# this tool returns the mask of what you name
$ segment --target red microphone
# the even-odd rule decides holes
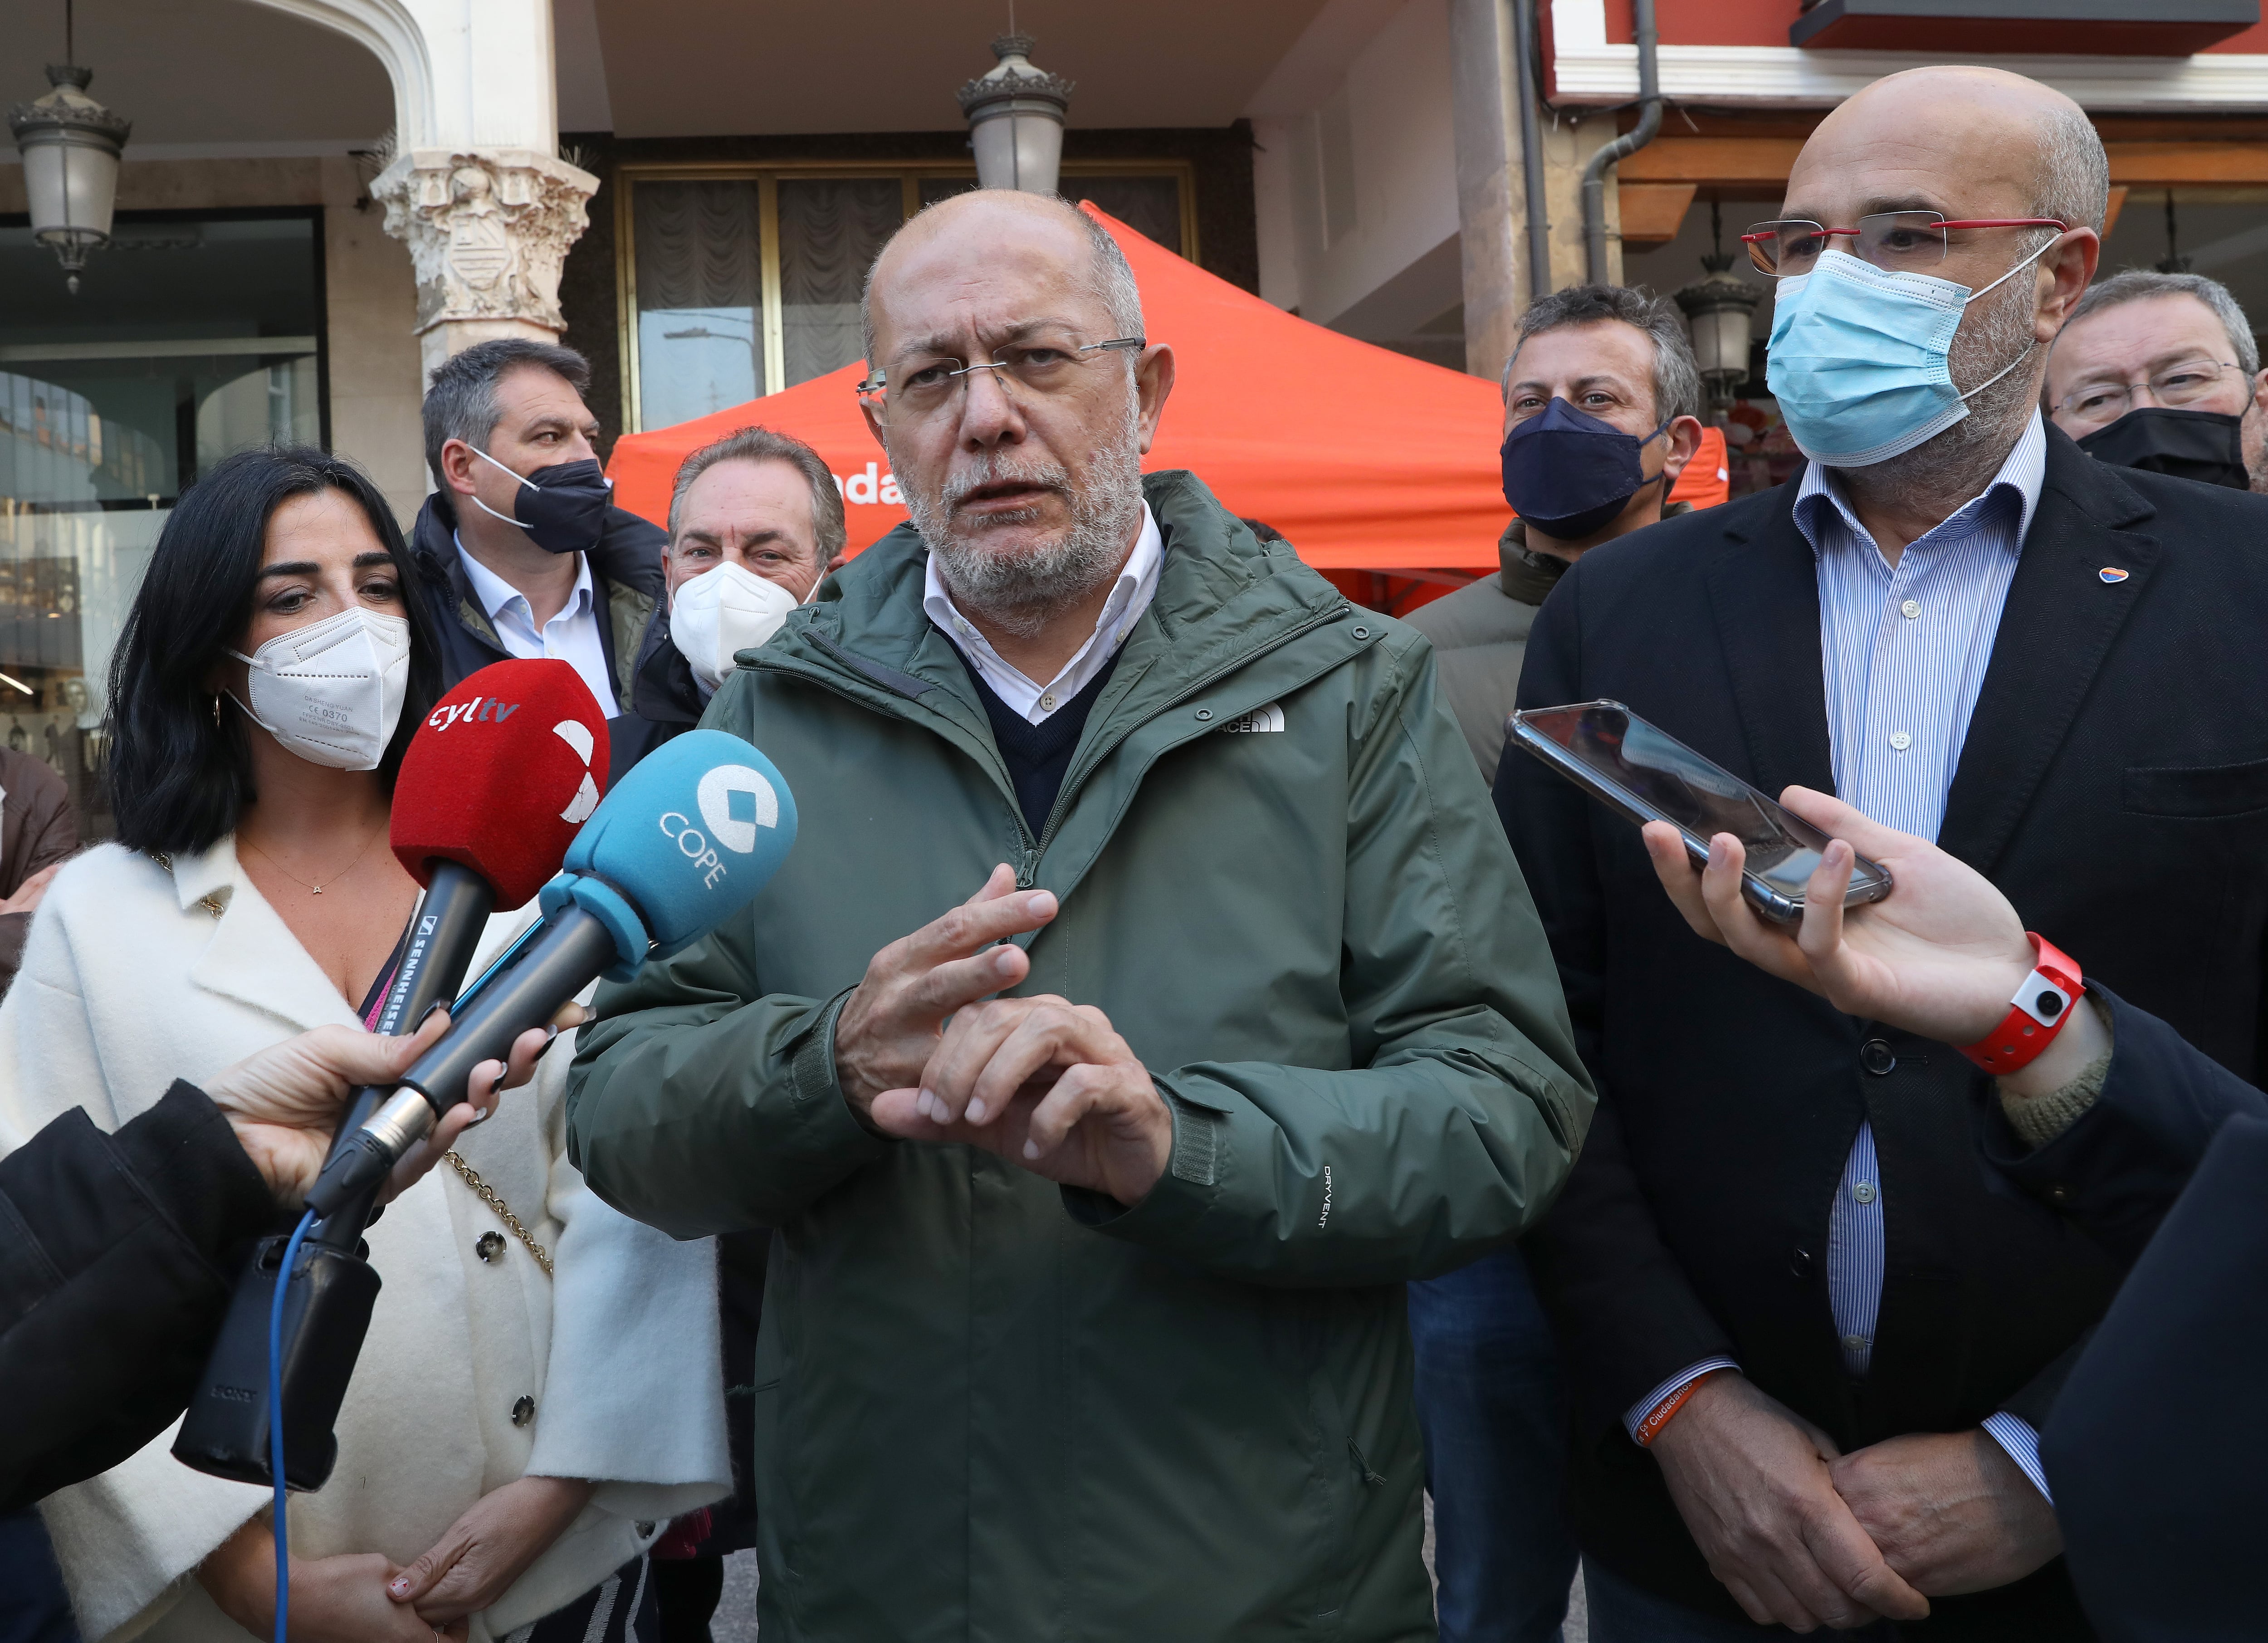
[[[416,909],[374,1028],[388,1034],[411,1031],[434,1006],[455,999],[492,911],[523,907],[556,873],[583,819],[596,808],[608,756],[608,727],[600,706],[571,663],[543,658],[500,661],[470,674],[431,709],[407,750],[396,781],[389,841],[397,858],[427,891]],[[335,1137],[349,1137],[383,1100],[385,1091],[359,1090]],[[336,1241],[358,1218],[342,1212],[310,1235],[315,1242]]]
[[[391,829],[391,848],[406,870],[430,889],[434,863],[454,861],[488,881],[498,909],[522,907],[556,873],[580,824],[597,807],[610,751],[607,723],[598,704],[571,663],[557,659],[513,659],[493,664],[469,675],[431,710],[406,752],[397,780]]]

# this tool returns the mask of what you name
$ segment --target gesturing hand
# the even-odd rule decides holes
[[[1962,1433],[1902,1435],[1840,1457],[1830,1468],[1834,1485],[1894,1571],[1917,1589],[1933,1595],[1976,1592],[2011,1583],[2029,1574],[2059,1553],[2063,1543],[2052,1508],[1998,1441],[1980,1427]]]
[[[885,1132],[906,1139],[975,1145],[1055,1182],[1099,1191],[1130,1207],[1141,1202],[1167,1168],[1172,1150],[1173,1120],[1147,1070],[1100,1010],[1049,994],[974,1004],[957,1012],[915,1084],[882,1092],[871,1104],[871,1120]]]
[[[1018,892],[1013,870],[1003,864],[968,901],[876,954],[836,1020],[836,1063],[838,1083],[854,1112],[865,1121],[875,1099],[886,1091],[915,1086],[939,1041],[944,1022],[964,1006],[1022,981],[1029,971],[1029,959],[1019,947],[1000,944],[1007,936],[1038,930],[1057,914],[1057,898],[1049,892]]]
[[[1699,1386],[1651,1445],[1681,1516],[1712,1570],[1752,1619],[1808,1632],[1821,1625],[1851,1630],[1881,1617],[1913,1621],[1927,1617],[1928,1602],[1892,1568],[1833,1486],[1829,1468],[1839,1455],[1830,1439],[1736,1374],[1719,1372]]]

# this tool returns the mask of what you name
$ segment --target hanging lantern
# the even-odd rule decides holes
[[[88,69],[65,63],[47,68],[51,92],[35,101],[12,107],[8,122],[20,151],[34,239],[54,248],[67,275],[68,289],[76,295],[87,251],[109,241],[121,157],[132,125],[86,94],[93,73]]]
[[[1057,189],[1064,129],[1073,82],[1035,68],[1027,59],[1036,42],[1031,36],[1012,33],[994,39],[991,48],[998,62],[991,70],[961,86],[957,96],[970,129],[980,187],[1054,195]]]
[[[1720,207],[1712,203],[1712,233],[1717,249],[1700,259],[1706,276],[1673,293],[1674,299],[1687,316],[1698,371],[1709,388],[1711,408],[1721,414],[1734,403],[1733,388],[1749,378],[1753,312],[1764,294],[1760,287],[1729,272],[1734,259],[1722,251]]]

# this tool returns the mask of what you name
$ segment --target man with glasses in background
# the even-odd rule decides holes
[[[1402,1641],[1433,1633],[1403,1286],[1506,1244],[1543,1212],[1580,1146],[1591,1102],[1534,911],[1416,631],[1350,604],[1279,541],[1263,543],[1187,472],[1140,473],[1174,376],[1169,348],[1146,340],[1132,270],[1101,225],[1057,199],[982,190],[930,207],[900,230],[869,273],[863,408],[907,496],[912,520],[853,560],[722,682],[703,721],[759,742],[794,789],[801,823],[793,857],[742,919],[599,997],[570,1094],[572,1154],[601,1197],[680,1236],[776,1227],[753,1387],[766,1643],[895,1643],[917,1638]]]
[[[1882,77],[1826,115],[1796,158],[1782,216],[1745,236],[1758,269],[1778,278],[1768,381],[1808,468],[1790,484],[1594,549],[1565,575],[1531,633],[1520,699],[1527,708],[1610,696],[1771,795],[1800,782],[1948,850],[1993,880],[2030,923],[2244,1078],[2257,1077],[2268,907],[2268,675],[2256,652],[2268,615],[2268,499],[2090,460],[2038,410],[2048,349],[2094,274],[2109,181],[2104,150],[2083,112],[2061,93],[1999,70],[1941,67]],[[1576,1406],[1572,1485],[1595,1643],[1755,1638],[1757,1624],[1859,1630],[1873,1639],[2079,1639],[2092,1637],[2065,1573],[2035,1434],[2120,1274],[2111,1257],[2042,1208],[1989,1188],[1973,1149],[1988,1077],[1962,1054],[1882,1023],[1862,1021],[1698,939],[1662,895],[1638,830],[1528,757],[1506,757],[1496,795],[1543,917],[1601,1108],[1562,1200],[1525,1247],[1558,1328]]]
[[[2050,417],[2087,453],[2108,462],[2238,489],[2268,490],[2268,373],[2262,372],[2257,343],[2245,314],[2226,286],[2201,275],[2128,269],[2088,288],[2052,346],[2043,398]]]

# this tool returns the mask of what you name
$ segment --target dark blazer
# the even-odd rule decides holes
[[[42,869],[68,858],[78,849],[78,822],[64,781],[44,760],[0,746],[0,899],[13,894],[26,880]],[[0,914],[0,994],[4,994],[17,975],[33,915],[28,913]]]
[[[676,733],[674,708],[659,723],[645,715],[644,705],[655,700],[652,688],[638,689],[635,675],[651,647],[652,629],[666,613],[665,578],[660,556],[667,537],[662,528],[620,507],[609,506],[600,541],[588,551],[602,649],[622,712],[609,722],[610,785],[653,748]],[[455,546],[456,515],[446,494],[431,493],[411,532],[409,545],[420,596],[440,648],[444,691],[453,688],[470,674],[509,656],[470,587]]]
[[[2026,1151],[1992,1108],[1985,1151],[2008,1178],[2041,1197],[2119,1254],[2148,1243],[2058,1398],[2042,1444],[2073,1578],[2090,1617],[2113,1643],[2183,1643],[2259,1636],[2258,1540],[2268,1507],[2268,1433],[2256,1416],[2259,1375],[2268,1348],[2268,1097],[2188,1045],[2167,1024],[2097,988],[2114,1015],[2115,1054],[2101,1099],[2072,1129],[2036,1151]]]
[[[9,1511],[117,1464],[160,1433],[186,1408],[218,1330],[237,1276],[257,1238],[277,1228],[276,1204],[221,1113],[200,1090],[178,1082],[156,1106],[106,1136],[78,1109],[54,1121],[0,1161],[0,1512]]]
[[[1622,1433],[1621,1412],[1682,1367],[1720,1352],[1848,1450],[1906,1432],[1963,1430],[2004,1407],[2043,1426],[2076,1342],[2110,1302],[2119,1264],[2039,1204],[1989,1185],[1973,1139],[1985,1079],[1947,1048],[1849,1017],[1691,935],[1659,888],[1636,830],[1528,757],[1506,758],[1496,795],[1556,953],[1582,1053],[1602,1093],[1589,1142],[1555,1212],[1531,1242],[1577,1389],[1573,1499],[1585,1550],[1652,1590],[1730,1617],[1738,1612],[1693,1547],[1652,1461]],[[2044,481],[1949,795],[1939,843],[1993,879],[2027,921],[2232,1071],[2250,1076],[2258,1055],[2268,903],[2268,681],[2258,638],[2268,628],[2268,498],[2095,463],[2051,427]],[[1547,600],[1530,640],[1520,701],[1529,707],[1612,696],[1764,789],[1832,787],[1814,554],[1793,520],[1795,485],[1662,524],[1588,553]],[[1861,1118],[1874,1125],[1888,1217],[1885,1280],[1870,1375],[1855,1385],[1842,1368],[1826,1278],[1829,1209]],[[2059,1564],[2000,1592],[1940,1601],[1918,1637],[2085,1637]]]

